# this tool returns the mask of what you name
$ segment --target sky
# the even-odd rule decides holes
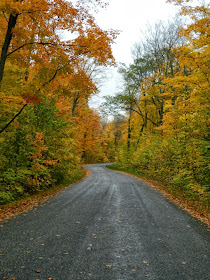
[[[116,29],[121,31],[121,32],[112,48],[114,56],[118,64],[121,62],[129,65],[132,61],[132,57],[131,50],[134,44],[143,38],[143,32],[146,28],[147,24],[153,24],[159,20],[167,21],[167,20],[172,18],[176,15],[178,11],[177,7],[166,2],[166,0],[108,0],[109,4],[108,8],[101,10],[95,16],[97,22],[100,27],[105,30],[110,29]],[[98,107],[103,100],[103,96],[108,95],[113,95],[119,91],[121,86],[121,78],[117,71],[117,67],[112,69],[107,69],[107,77],[99,88],[99,94],[91,99],[90,104],[91,107]]]

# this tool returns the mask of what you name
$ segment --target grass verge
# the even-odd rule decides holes
[[[204,204],[203,200],[199,201],[200,200],[196,199],[188,194],[183,190],[175,188],[164,183],[153,179],[149,177],[145,176],[145,174],[141,173],[134,169],[130,168],[121,168],[115,165],[111,165],[109,166],[105,166],[109,169],[121,172],[127,174],[131,175],[136,178],[146,183],[163,194],[166,197],[174,203],[192,215],[192,216],[210,226],[210,216],[209,205],[207,201]]]
[[[84,169],[85,168],[81,168],[78,172],[73,178],[69,178],[64,182],[60,185],[52,187],[46,190],[41,191],[37,193],[6,204],[0,206],[0,222],[7,222],[10,218],[23,212],[26,212],[36,207],[40,204],[43,203],[50,198],[57,195],[63,190],[68,187],[69,187],[74,184],[85,178],[85,177],[89,175],[89,171]]]

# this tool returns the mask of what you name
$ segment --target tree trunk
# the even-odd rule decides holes
[[[131,133],[131,117],[132,107],[130,106],[129,114],[128,125],[128,130],[127,145],[127,149],[129,153],[130,147]]]
[[[78,101],[79,97],[74,97],[73,101],[72,110],[72,117],[74,117],[75,110],[78,103]]]
[[[16,24],[17,19],[18,15],[19,14],[14,15],[10,14],[7,30],[4,43],[2,49],[0,61],[0,87],[1,89],[1,84],[3,77],[4,69],[7,56],[8,48],[9,50],[10,43],[12,39],[12,31]]]
[[[141,130],[140,130],[137,142],[137,145],[136,150],[138,147],[139,142],[140,144],[140,139],[143,133],[145,125],[145,123],[144,121],[141,127]]]

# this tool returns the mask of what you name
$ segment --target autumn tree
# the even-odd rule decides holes
[[[70,75],[70,80],[75,71],[74,65],[78,65],[81,59],[91,59],[95,65],[113,64],[113,58],[111,50],[111,45],[117,33],[113,31],[104,31],[99,28],[90,12],[91,8],[90,5],[96,4],[103,6],[102,1],[77,1],[71,2],[62,0],[54,1],[41,0],[34,3],[33,1],[21,1],[5,0],[0,5],[0,16],[1,26],[0,30],[1,38],[0,45],[2,46],[0,64],[0,84],[1,86],[6,63],[10,61],[25,70],[25,75],[23,75],[23,98],[27,94],[26,102],[31,99],[27,96],[35,96],[44,87],[56,79],[59,74]],[[68,37],[73,39],[62,40],[60,35],[64,30],[68,32]],[[36,72],[39,73],[39,83],[37,80]],[[21,112],[26,105],[24,104],[17,115]]]
[[[97,0],[74,1],[70,2],[66,0],[40,0],[36,1],[24,0],[5,0],[0,2],[0,45],[1,49],[0,68],[0,103],[1,113],[0,117],[1,125],[0,152],[2,160],[0,166],[0,202],[7,202],[15,199],[22,195],[42,190],[67,179],[73,180],[79,176],[81,157],[95,161],[104,159],[104,155],[100,147],[101,140],[99,116],[88,107],[88,97],[97,92],[97,86],[94,79],[94,75],[100,67],[114,64],[111,46],[117,34],[114,30],[103,31],[96,23],[92,11],[105,5],[103,1]]]
[[[2,47],[0,65],[0,83],[2,80],[6,60],[8,59],[30,65],[33,60],[48,59],[60,56],[65,52],[69,55],[71,60],[78,56],[83,55],[90,57],[94,57],[96,64],[110,63],[113,59],[110,44],[116,34],[112,31],[103,31],[99,28],[90,14],[86,5],[82,2],[71,2],[63,0],[49,1],[45,0],[35,1],[26,1],[22,0],[16,1],[10,0],[6,0],[1,3],[0,9],[1,13],[1,29],[0,31],[2,40],[1,43]],[[70,32],[76,38],[64,41],[61,40],[59,34],[63,30]],[[98,3],[101,1],[93,1]]]
[[[180,28],[180,20],[177,19],[166,23],[160,21],[153,26],[149,26],[145,34],[145,38],[141,43],[136,43],[133,49],[133,63],[128,66],[122,64],[118,71],[122,74],[124,83],[123,90],[113,97],[107,97],[106,107],[112,110],[124,110],[128,115],[127,142],[127,150],[130,150],[130,143],[133,142],[135,149],[138,145],[142,136],[147,130],[151,131],[154,127],[158,127],[163,124],[164,106],[166,98],[165,93],[165,85],[164,80],[165,78],[174,76],[179,68],[178,60],[176,56],[175,47],[182,44],[183,38],[177,33]],[[131,141],[131,134],[133,139]]]
[[[170,185],[170,189],[181,193],[181,197],[192,199],[194,207],[206,207],[208,203],[209,192],[208,181],[209,175],[208,160],[209,130],[208,126],[209,110],[209,4],[191,5],[189,0],[170,0],[181,7],[181,15],[187,17],[187,24],[180,25],[172,24],[166,25],[162,23],[155,25],[155,29],[150,29],[142,43],[135,46],[134,51],[134,62],[131,67],[136,70],[131,73],[135,78],[128,81],[131,86],[135,80],[139,81],[139,98],[136,103],[136,108],[141,108],[147,119],[146,128],[135,149],[131,150],[128,158],[121,147],[117,153],[116,162],[118,168],[131,169],[147,177],[157,179]],[[131,119],[133,140],[135,138],[138,125],[143,122],[138,113],[134,111]],[[121,129],[124,141],[124,147],[127,140],[127,130]],[[144,76],[140,75],[143,70]],[[127,73],[131,70],[129,66]],[[128,98],[129,94],[124,93]]]
[[[101,127],[102,141],[101,145],[106,157],[110,162],[114,162],[117,154],[118,149],[123,145],[122,136],[123,127],[126,121],[126,119],[124,115],[120,114],[116,114],[112,120],[109,120],[105,118],[102,118],[101,123]]]

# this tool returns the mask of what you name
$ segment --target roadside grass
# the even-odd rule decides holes
[[[16,200],[0,206],[0,222],[7,222],[10,218],[23,212],[26,212],[32,209],[37,207],[39,204],[43,203],[49,199],[50,198],[57,195],[63,190],[68,187],[69,187],[74,184],[85,178],[89,173],[89,171],[84,169],[82,166],[81,169],[76,173],[74,177],[68,178],[61,184],[56,186],[54,186],[48,189],[40,191],[39,192],[35,194],[29,195],[18,200]]]
[[[173,186],[161,181],[146,175],[132,168],[121,168],[113,164],[114,165],[105,166],[109,169],[117,171],[131,175],[138,179],[139,179],[148,184],[153,188],[157,190],[170,200],[180,207],[185,210],[192,215],[192,216],[210,226],[210,218],[209,199],[201,195],[199,196],[180,188],[177,188]]]

